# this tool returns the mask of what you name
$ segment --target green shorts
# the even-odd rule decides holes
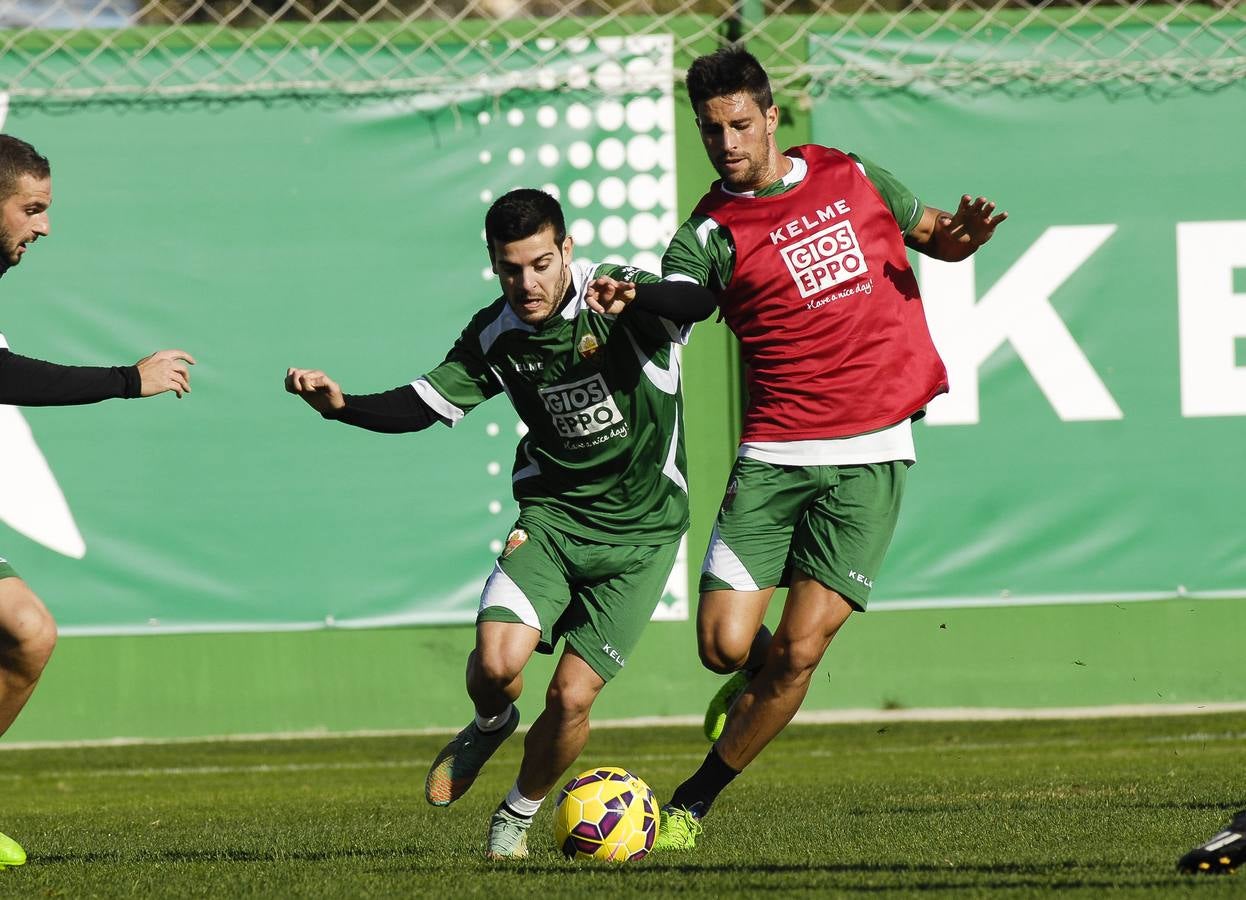
[[[0,556],[0,579],[15,577],[20,577],[16,571],[7,560]]]
[[[796,568],[840,594],[858,609],[864,609],[895,529],[907,472],[907,463],[895,462],[846,466],[784,466],[746,458],[737,458],[702,567],[700,592],[719,590],[755,591],[789,584],[791,569]]]
[[[482,592],[477,621],[519,622],[541,631],[537,650],[550,654],[561,637],[607,682],[622,669],[661,598],[675,562],[680,540],[660,545],[610,545],[587,540],[528,521],[521,514]]]

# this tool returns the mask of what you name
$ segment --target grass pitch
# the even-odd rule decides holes
[[[0,829],[21,842],[31,856],[27,866],[0,872],[0,895],[27,897],[304,897],[583,897],[587,896],[772,897],[1089,898],[1246,897],[1246,875],[1191,877],[1175,874],[1176,858],[1223,826],[1230,812],[1246,806],[1246,714],[1115,720],[791,726],[718,801],[696,852],[658,854],[625,866],[564,862],[552,844],[550,803],[536,817],[528,861],[491,865],[480,857],[488,814],[514,779],[521,740],[510,740],[467,796],[448,810],[426,806],[422,777],[445,737],[341,738],[4,751],[0,755]],[[597,729],[575,770],[608,764],[627,766],[649,782],[662,800],[701,760],[708,747],[695,728]]]

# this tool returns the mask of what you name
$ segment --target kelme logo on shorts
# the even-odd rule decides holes
[[[738,479],[732,478],[727,487],[722,505],[723,509],[731,510],[738,492]]]
[[[589,378],[569,384],[557,385],[540,389],[540,396],[559,434],[566,438],[580,437],[596,433],[622,422],[622,416],[601,374],[597,374]]]
[[[847,577],[864,585],[868,588],[873,588],[873,580],[857,570],[850,570]]]
[[[603,645],[602,650],[610,659],[617,663],[620,667],[624,667],[626,663],[626,659],[619,654],[617,650],[608,643]]]
[[[525,542],[527,541],[529,536],[524,529],[515,528],[508,536],[502,556],[502,558],[506,558]]]
[[[836,285],[868,272],[865,259],[850,222],[843,221],[831,225],[793,244],[780,247],[780,252],[803,298],[807,298],[823,292]]]

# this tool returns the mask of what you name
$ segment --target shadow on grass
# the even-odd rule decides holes
[[[1134,809],[1177,810],[1200,811],[1216,811],[1227,817],[1239,810],[1246,809],[1246,797],[1240,797],[1234,801],[1195,802],[1191,801],[1157,801],[1122,803],[1122,807]]]
[[[742,863],[697,865],[664,863],[656,860],[618,868],[602,865],[535,861],[530,859],[510,866],[484,865],[502,875],[550,875],[566,878],[594,879],[618,875],[626,877],[627,890],[640,891],[650,886],[657,893],[669,890],[672,875],[694,880],[714,876],[744,878],[793,876],[812,880],[811,888],[863,894],[894,892],[899,886],[906,890],[959,895],[968,890],[1001,889],[1090,890],[1169,888],[1180,879],[1176,872],[1160,872],[1125,863],[1090,863],[1073,861],[1027,864],[1013,863],[956,865],[879,863],[756,864]],[[862,884],[861,877],[873,877],[882,882],[886,876],[892,876],[888,883]],[[773,890],[782,891],[791,886],[779,879],[771,884]],[[423,867],[417,866],[403,869],[414,871]]]
[[[968,803],[953,803],[932,802],[924,804],[863,806],[848,807],[844,811],[847,815],[860,818],[872,818],[880,816],[935,815],[976,812],[981,810],[981,806]],[[1234,811],[1246,808],[1246,797],[1233,802],[1213,801],[1204,802],[1188,801],[1134,801],[1120,802],[1113,805],[1123,809],[1154,810],[1217,811],[1230,816]],[[1029,800],[1021,799],[1010,801],[1008,805],[1010,809],[1050,812],[1050,801],[1047,797],[1037,796]],[[1078,812],[1077,807],[1071,807],[1072,812]]]
[[[89,852],[39,855],[29,860],[36,865],[48,865],[90,863],[113,863],[126,864],[160,862],[165,863],[231,862],[246,863],[301,862],[325,862],[355,859],[372,860],[405,859],[422,854],[413,848],[391,848],[387,849],[345,849],[322,851],[294,851],[198,850],[150,850],[127,853],[119,851],[93,851]]]
[[[1076,862],[975,864],[951,866],[933,864],[867,863],[750,864],[742,863],[697,865],[654,860],[624,867],[568,863],[553,857],[538,857],[501,865],[474,858],[466,869],[478,878],[482,869],[497,877],[546,875],[566,879],[625,878],[629,890],[662,892],[670,887],[670,876],[780,877],[787,876],[814,880],[816,888],[863,894],[895,892],[898,878],[905,890],[956,896],[966,891],[987,889],[1106,890],[1127,887],[1137,889],[1172,887],[1177,877],[1175,873],[1163,875],[1130,864]],[[447,859],[441,855],[423,862],[414,861],[429,855],[416,848],[350,849],[308,852],[224,850],[173,850],[126,853],[102,851],[41,855],[31,860],[35,867],[90,863],[268,863],[297,862],[318,863],[360,860],[386,864],[369,870],[374,875],[447,873]],[[862,876],[891,880],[874,884],[861,884]],[[783,891],[784,883],[779,880],[772,888]]]

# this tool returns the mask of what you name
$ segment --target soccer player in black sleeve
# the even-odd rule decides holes
[[[172,390],[179,398],[190,389],[187,365],[195,360],[182,350],[161,350],[128,367],[63,366],[11,353],[4,336],[0,333],[0,404],[39,406],[91,403],[110,398],[149,397]],[[7,561],[0,556],[0,735],[7,731],[31,695],[56,643],[56,623],[47,608]],[[48,210],[52,200],[50,164],[30,144],[9,135],[0,135],[0,276],[19,263],[35,241],[50,234]],[[24,863],[27,855],[15,841],[0,833],[0,869]]]

